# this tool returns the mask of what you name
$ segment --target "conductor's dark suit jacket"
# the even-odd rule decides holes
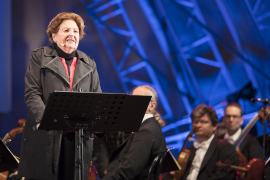
[[[235,150],[234,146],[225,141],[221,140],[219,140],[215,137],[214,137],[203,159],[197,178],[197,180],[233,180],[235,176],[235,171],[233,170],[224,170],[223,168],[219,167],[216,166],[216,162],[220,161],[223,163],[228,163],[232,165],[238,165],[238,156]],[[182,180],[186,180],[189,174],[192,163],[193,160],[195,155],[196,150],[193,145],[192,147],[188,148],[190,151],[190,157],[188,163],[187,169],[182,179]]]
[[[248,133],[240,145],[239,148],[242,154],[246,157],[248,161],[252,160],[253,158],[262,159],[263,159],[263,154],[259,144],[258,140],[251,135],[249,134]],[[224,139],[225,134],[218,136],[219,139]]]
[[[157,155],[166,151],[166,146],[165,139],[161,131],[160,127],[153,116],[152,118],[149,118],[143,122],[138,132],[132,133],[128,139],[118,148],[112,153],[107,170],[107,174],[104,178],[104,180],[134,180],[132,179],[141,180],[146,179],[148,174],[149,168],[152,162]]]

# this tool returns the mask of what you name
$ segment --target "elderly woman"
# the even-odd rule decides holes
[[[19,167],[19,176],[31,179],[66,180],[70,179],[74,180],[78,180],[79,171],[77,162],[78,156],[78,149],[74,147],[77,142],[78,132],[33,130],[40,122],[51,91],[72,91],[95,92],[101,92],[99,78],[95,62],[91,57],[82,52],[77,49],[78,45],[84,34],[84,21],[79,15],[72,13],[61,13],[52,19],[48,27],[47,32],[52,46],[48,46],[36,49],[32,52],[31,56],[25,77],[25,102],[29,110],[29,112],[23,134],[21,150],[21,159]],[[87,179],[92,155],[92,134],[86,131],[86,135],[90,138],[84,138],[84,179]]]

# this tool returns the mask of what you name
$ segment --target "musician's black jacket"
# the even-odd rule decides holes
[[[132,180],[134,179],[139,180],[143,180],[147,179],[149,168],[152,162],[157,155],[166,151],[166,146],[165,139],[158,124],[153,117],[144,121],[141,126],[138,132],[132,133],[128,139],[118,148],[112,153],[107,170],[107,174],[103,180]]]
[[[224,168],[218,167],[216,166],[216,162],[220,161],[223,163],[229,163],[232,165],[238,165],[239,162],[237,153],[236,152],[234,146],[223,140],[220,140],[215,137],[214,137],[203,159],[198,176],[197,175],[197,180],[233,180],[235,177],[235,171],[233,170],[228,170],[230,169],[225,170]],[[195,155],[196,150],[193,146],[188,148],[190,151],[190,157],[188,163],[187,169],[182,179],[182,180],[186,180],[187,177],[190,171],[191,165]]]
[[[259,144],[258,140],[251,135],[249,134],[248,133],[240,145],[239,148],[242,154],[246,157],[248,161],[252,160],[253,158],[262,159],[263,159],[263,154]],[[225,134],[218,136],[219,139],[224,139],[224,136]]]

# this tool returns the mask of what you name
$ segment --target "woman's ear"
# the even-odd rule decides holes
[[[56,34],[54,33],[52,33],[52,38],[55,43],[56,43],[56,39],[55,38]]]

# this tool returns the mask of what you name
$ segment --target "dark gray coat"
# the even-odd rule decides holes
[[[22,141],[19,170],[19,176],[37,179],[51,179],[49,180],[57,179],[58,168],[58,164],[60,152],[62,133],[62,131],[49,131],[39,130],[33,131],[32,127],[40,121],[45,107],[47,103],[49,94],[54,91],[70,91],[69,81],[63,65],[55,49],[51,45],[34,50],[31,55],[31,56],[25,77],[25,102],[29,110],[29,112],[22,137]],[[78,58],[75,70],[73,84],[73,91],[79,91],[80,88],[84,92],[101,92],[99,78],[95,63],[93,59],[82,52],[77,50],[77,54]],[[84,162],[85,170],[84,168],[85,179],[87,179],[92,155],[92,150],[93,138],[84,138]],[[76,164],[75,166],[75,175],[74,179],[78,180],[78,169]],[[78,149],[76,149],[75,160],[78,160]],[[76,140],[75,144],[77,144],[78,134],[79,133],[75,132]]]

